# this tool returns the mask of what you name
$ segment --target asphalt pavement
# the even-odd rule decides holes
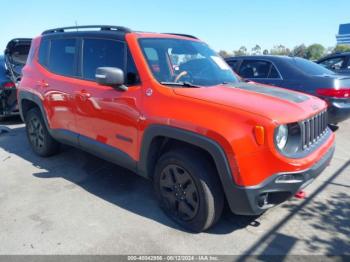
[[[235,216],[226,211],[218,224],[205,233],[193,234],[184,231],[164,215],[157,205],[150,182],[126,170],[81,151],[70,147],[63,147],[62,152],[54,157],[41,158],[33,154],[27,141],[24,126],[16,117],[0,124],[0,254],[106,254],[203,254],[226,255],[260,254],[339,255],[350,254],[350,121],[342,123],[336,134],[336,152],[331,164],[306,190],[307,196],[304,200],[294,198],[258,217]]]

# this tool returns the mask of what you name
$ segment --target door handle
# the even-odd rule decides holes
[[[45,80],[41,80],[37,81],[37,86],[42,88],[46,88],[50,86],[49,85]]]

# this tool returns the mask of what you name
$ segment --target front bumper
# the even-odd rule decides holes
[[[234,186],[230,191],[226,193],[227,198],[231,211],[236,214],[243,215],[257,215],[261,214],[268,209],[283,202],[294,195],[301,189],[310,184],[329,164],[333,156],[335,148],[333,145],[324,156],[315,164],[310,168],[306,170],[297,172],[278,173],[270,177],[260,184],[255,186],[244,187]]]

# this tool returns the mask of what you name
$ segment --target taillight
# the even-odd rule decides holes
[[[7,83],[3,84],[3,87],[6,89],[10,89],[15,88],[15,84],[12,82],[5,82]]]
[[[343,88],[339,89],[331,88],[324,88],[322,89],[317,89],[316,92],[319,95],[327,97],[342,98],[350,98],[350,88]]]

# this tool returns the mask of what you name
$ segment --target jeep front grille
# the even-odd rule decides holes
[[[327,111],[325,110],[310,118],[305,120],[300,123],[301,127],[302,145],[303,150],[307,149],[308,148],[317,142],[327,131],[327,126],[328,120],[327,115]]]

